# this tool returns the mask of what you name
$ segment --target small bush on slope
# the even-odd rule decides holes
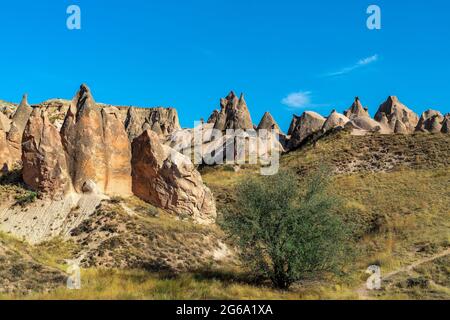
[[[298,189],[296,176],[286,171],[271,177],[252,178],[239,184],[237,190],[236,213],[224,214],[223,226],[241,250],[241,257],[243,261],[256,275],[269,278],[277,288],[286,289],[306,275],[322,271],[333,271],[343,260],[345,256],[348,233],[342,221],[334,213],[340,205],[340,200],[328,192],[328,184],[329,180],[324,170],[320,170],[301,182]]]

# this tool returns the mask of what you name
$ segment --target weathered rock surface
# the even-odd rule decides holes
[[[419,120],[418,116],[415,113],[400,102],[397,97],[393,96],[389,96],[387,100],[380,106],[375,116],[375,120],[379,122],[385,121],[382,116],[385,115],[388,121],[389,126],[393,132],[398,133],[403,133],[401,132],[397,132],[396,129],[403,130],[403,126],[397,125],[397,121],[400,121],[406,128],[407,133],[412,133],[414,132]]]
[[[344,128],[346,124],[350,121],[350,119],[344,115],[339,113],[335,110],[333,110],[329,116],[327,118],[323,126],[322,130],[325,132],[339,127]]]
[[[189,215],[197,222],[206,224],[213,223],[216,217],[216,209],[214,199],[210,190],[204,185],[200,175],[191,162],[189,158],[167,146],[160,143],[158,135],[150,130],[146,130],[142,135],[134,140],[132,144],[133,155],[132,159],[133,193],[145,201],[162,208],[177,215]]]
[[[12,118],[11,127],[8,133],[7,139],[9,144],[11,157],[16,162],[20,161],[22,152],[21,150],[22,136],[26,125],[33,109],[28,103],[26,93],[23,97],[21,102],[17,109]]]
[[[0,124],[0,175],[5,172],[8,171],[11,165],[11,161],[8,143],[7,142],[6,133],[3,127],[1,121]]]
[[[449,134],[450,132],[450,113],[446,115],[443,121],[441,131],[443,133]]]
[[[351,128],[353,134],[358,135],[369,133],[373,133],[376,132],[382,134],[392,134],[393,131],[388,127],[379,122],[375,121],[375,120],[368,116],[354,116],[346,125],[347,128]]]
[[[17,105],[13,103],[8,102],[1,100],[0,101],[0,113],[3,113],[7,118],[11,118],[17,108]]]
[[[14,206],[14,202],[0,201],[0,231],[12,234],[18,238],[23,239],[33,244],[37,244],[57,237],[68,238],[69,233],[87,218],[95,212],[96,208],[104,198],[98,195],[69,193],[67,196],[60,199],[36,199],[36,201],[28,205],[24,211],[21,207]]]
[[[277,132],[281,132],[280,128],[272,116],[269,112],[265,112],[257,128],[257,130],[265,129],[266,130],[274,130]]]
[[[181,128],[179,122],[178,114],[175,108],[140,108],[130,107],[127,112],[127,116],[124,124],[130,140],[131,141],[142,134],[145,130],[150,129],[161,135],[168,135]]]
[[[221,99],[220,103],[221,107],[220,112],[215,111],[209,120],[217,119],[214,124],[214,129],[224,131],[227,129],[241,129],[246,130],[254,128],[248,108],[243,94],[238,98],[233,91],[225,98]]]
[[[298,147],[308,136],[321,130],[326,120],[326,119],[317,113],[309,111],[303,113],[300,117],[294,115],[290,128],[291,136],[288,145],[288,149],[292,150]]]
[[[210,123],[215,124],[218,119],[220,112],[218,110],[214,110],[212,114],[210,116],[207,121],[207,123]]]
[[[30,188],[36,191],[40,191],[53,197],[57,197],[68,193],[71,189],[71,182],[64,150],[59,132],[55,126],[50,123],[45,109],[36,108],[32,113],[27,125],[24,131],[22,148],[23,180]]]
[[[10,119],[2,112],[0,112],[0,124],[5,132],[9,132],[10,131],[11,123],[11,119]]]
[[[354,117],[360,117],[362,116],[369,117],[368,109],[363,107],[360,101],[359,97],[356,97],[354,102],[349,109],[344,112],[344,116],[345,116],[350,119]]]
[[[422,114],[418,124],[416,128],[416,131],[425,132],[429,132],[436,133],[441,132],[442,126],[444,119],[443,115],[438,111],[433,110],[429,109]]]
[[[61,130],[62,141],[68,158],[68,165],[74,188],[78,192],[82,192],[86,182],[93,181],[102,193],[114,195],[131,195],[131,151],[127,135],[122,124],[117,115],[117,109],[111,107],[101,109],[96,104],[87,85],[82,85],[79,91],[73,100],[67,114]]]
[[[58,130],[61,130],[66,115],[69,108],[70,108],[71,102],[70,100],[60,99],[51,99],[45,101],[38,105],[38,107],[46,110],[51,123],[55,125]]]

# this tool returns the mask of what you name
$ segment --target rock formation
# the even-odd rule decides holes
[[[436,133],[441,132],[442,126],[444,119],[443,115],[438,111],[433,110],[429,109],[422,114],[416,128],[416,131],[425,132],[429,132]]]
[[[407,127],[402,121],[398,120],[397,120],[395,124],[393,132],[399,134],[408,134],[409,132]]]
[[[329,116],[327,118],[323,126],[322,130],[325,132],[338,127],[344,128],[346,124],[351,120],[344,115],[339,113],[335,110],[333,110]]]
[[[210,116],[207,121],[207,123],[210,123],[215,124],[218,119],[219,115],[220,112],[218,110],[214,110],[212,114]]]
[[[58,130],[61,130],[66,115],[69,108],[70,108],[71,102],[70,100],[58,99],[52,99],[42,102],[39,107],[46,110],[51,123],[55,125]]]
[[[257,130],[265,129],[266,130],[274,130],[277,132],[281,132],[280,128],[272,116],[269,112],[265,112],[257,128]]]
[[[130,144],[122,123],[118,117],[116,108],[110,107],[101,109],[96,104],[87,85],[82,85],[79,91],[73,100],[67,114],[61,130],[62,142],[68,158],[68,165],[74,188],[78,192],[83,192],[83,186],[91,181],[95,183],[99,191],[108,194],[131,195],[131,168],[130,164],[131,156]]]
[[[0,101],[0,113],[3,113],[6,117],[10,119],[14,113],[17,108],[17,105],[13,103],[8,102],[1,100]]]
[[[20,161],[21,155],[21,150],[22,136],[26,125],[33,109],[28,103],[26,93],[23,97],[21,102],[17,109],[12,118],[11,127],[8,133],[7,137],[10,149],[11,156],[15,162]]]
[[[406,129],[406,133],[412,133],[414,132],[419,120],[418,116],[412,111],[400,102],[397,97],[393,96],[389,96],[385,102],[380,106],[375,116],[375,120],[379,122],[385,121],[384,116],[386,116],[389,126],[392,131],[396,133],[402,133],[396,131],[396,128],[403,131],[403,124]],[[401,124],[397,124],[397,120],[401,122]]]
[[[8,171],[11,165],[11,162],[9,148],[6,137],[6,132],[3,127],[2,122],[0,122],[0,175],[5,172]]]
[[[375,120],[368,116],[356,116],[352,117],[351,121],[347,123],[346,127],[352,129],[353,134],[359,135],[369,133],[374,133],[374,132],[382,134],[392,134],[393,131],[388,127],[379,122],[375,121]]]
[[[146,130],[142,135],[134,140],[132,144],[132,161],[133,193],[137,196],[146,201],[177,215],[189,215],[196,221],[200,223],[213,223],[216,216],[216,211],[214,199],[210,190],[204,185],[200,175],[191,162],[189,158],[174,150],[167,146],[160,143],[158,135],[151,130]]]
[[[220,112],[215,111],[210,118],[211,121],[215,119],[214,128],[215,129],[223,131],[227,129],[244,129],[242,130],[254,129],[250,114],[246,102],[242,93],[239,100],[233,91],[225,98],[221,99],[220,104],[221,104],[221,108]]]
[[[125,127],[130,141],[141,135],[145,130],[150,129],[161,135],[168,135],[181,128],[179,122],[178,114],[176,110],[172,108],[140,108],[130,107],[127,112],[127,116],[125,120]]]
[[[350,119],[354,117],[359,117],[364,116],[369,117],[368,109],[363,107],[360,101],[359,97],[355,97],[355,101],[354,102],[349,109],[344,112],[344,115],[348,118]]]
[[[71,189],[71,180],[68,170],[67,163],[59,132],[55,126],[51,124],[48,118],[47,113],[44,109],[36,108],[32,113],[23,134],[22,157],[23,168],[22,172],[24,181],[31,189],[45,193],[55,197],[68,193]]]
[[[350,130],[355,135],[362,135],[375,132],[382,134],[390,134],[394,131],[390,129],[387,117],[383,115],[378,122],[371,118],[368,111],[368,108],[364,108],[361,103],[359,97],[356,97],[351,107],[343,113],[346,118],[341,119],[341,121],[349,120],[344,126]]]
[[[444,117],[444,119],[442,125],[441,132],[444,133],[449,134],[450,132],[450,113]]]
[[[2,128],[6,133],[10,131],[11,123],[11,121],[4,113],[0,112],[0,124],[2,127]]]
[[[312,134],[317,132],[321,130],[326,120],[325,118],[314,112],[308,111],[303,113],[300,117],[294,115],[290,128],[290,134],[291,136],[288,145],[288,149],[292,150],[298,147],[303,141],[305,139]]]

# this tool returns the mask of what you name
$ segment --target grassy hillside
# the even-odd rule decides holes
[[[347,270],[345,275],[338,279],[338,283],[351,288],[364,282],[367,277],[363,272],[371,263],[380,265],[384,274],[420,259],[440,252],[450,247],[450,136],[441,134],[435,135],[418,134],[413,136],[351,136],[343,132],[339,132],[282,157],[281,167],[292,169],[301,176],[325,163],[334,171],[333,188],[345,201],[345,209],[342,214],[347,222],[352,225],[355,232],[355,251],[357,258],[353,270]],[[253,167],[243,167],[237,174],[227,167],[203,169],[204,179],[216,196],[220,210],[226,210],[227,205],[235,199],[235,184],[259,172]],[[447,286],[436,287],[437,293],[424,293],[424,298],[449,298]],[[392,297],[399,297],[393,285],[389,286],[381,297],[386,298],[390,296],[392,290]],[[416,297],[408,291],[400,297]],[[431,261],[428,265],[435,265]]]
[[[354,137],[341,132],[330,135],[319,141],[282,157],[281,167],[293,169],[300,177],[324,162],[334,171],[333,188],[344,200],[345,208],[340,214],[353,228],[355,262],[348,266],[338,275],[325,274],[301,281],[286,293],[272,289],[269,283],[256,285],[235,261],[208,266],[206,257],[197,252],[213,250],[202,239],[208,238],[213,245],[217,240],[226,241],[220,228],[207,229],[174,219],[137,200],[114,199],[101,205],[97,213],[74,233],[72,242],[62,244],[61,240],[32,247],[2,235],[3,246],[24,253],[40,265],[64,270],[64,258],[84,252],[86,256],[82,273],[82,289],[78,291],[67,290],[63,283],[48,293],[36,284],[37,293],[21,292],[0,296],[17,298],[120,299],[360,299],[368,298],[385,299],[450,299],[450,273],[448,256],[426,262],[408,270],[408,266],[418,261],[432,257],[450,248],[450,139],[449,135],[379,136]],[[203,179],[212,190],[217,200],[219,211],[223,211],[236,199],[235,185],[250,176],[259,174],[258,167],[244,166],[237,173],[229,166],[202,168]],[[399,271],[385,282],[382,291],[361,292],[368,275],[364,271],[371,264],[381,265],[383,275]],[[185,263],[181,273],[154,271],[152,263],[175,266],[179,260]],[[88,244],[99,244],[87,250]],[[129,210],[138,215],[131,217]],[[136,262],[148,261],[147,265]]]

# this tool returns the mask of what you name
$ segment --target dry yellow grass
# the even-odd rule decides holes
[[[380,264],[383,273],[398,269],[413,262],[441,251],[450,246],[450,169],[448,165],[449,137],[428,135],[418,135],[409,137],[395,136],[377,137],[372,142],[365,137],[344,137],[336,142],[332,139],[319,142],[315,149],[311,146],[284,156],[281,162],[283,168],[290,168],[302,175],[321,162],[332,164],[344,164],[359,156],[360,151],[387,149],[391,154],[406,153],[408,161],[415,159],[410,165],[401,164],[388,172],[361,172],[334,176],[334,190],[345,200],[344,218],[355,225],[358,236],[355,240],[356,261],[338,276],[327,276],[302,282],[287,292],[282,292],[263,285],[252,285],[240,280],[239,276],[227,277],[227,266],[214,277],[199,273],[184,273],[174,277],[142,270],[117,270],[88,269],[82,271],[82,289],[78,291],[67,290],[64,285],[49,293],[36,293],[25,296],[13,296],[13,298],[40,299],[358,299],[357,289],[367,280],[366,267],[372,264]],[[399,274],[385,290],[371,294],[376,299],[450,299],[450,284],[444,280],[450,275],[447,258],[423,266],[410,274]],[[253,167],[244,167],[236,173],[228,167],[204,168],[202,174],[205,182],[213,191],[217,199],[219,210],[226,210],[226,203],[232,203],[235,196],[235,184],[259,172]],[[9,239],[8,243],[19,251],[28,252],[36,261],[62,269],[61,260],[70,247],[59,250],[57,242],[44,244],[40,247],[32,248],[16,240]],[[167,233],[202,233],[206,231],[203,227],[177,221],[163,212],[158,212],[158,218],[151,214],[142,218],[144,223]],[[153,213],[153,208],[132,197],[124,202],[134,210]],[[218,228],[207,230],[221,237],[223,232]],[[427,287],[421,287],[422,277],[428,283]]]

